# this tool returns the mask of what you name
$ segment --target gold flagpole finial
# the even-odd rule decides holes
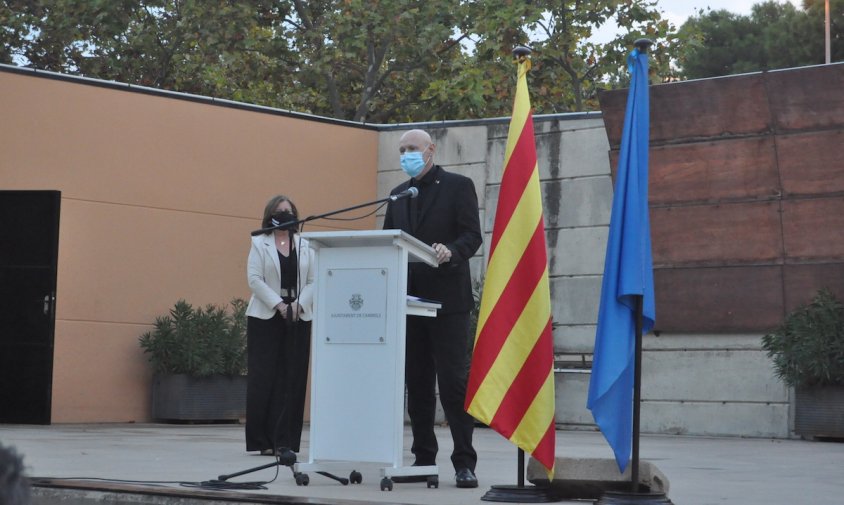
[[[526,68],[525,69],[526,71],[530,69],[531,65],[531,61],[529,57],[532,53],[531,49],[525,46],[517,46],[513,49],[514,63],[518,65],[525,64]]]

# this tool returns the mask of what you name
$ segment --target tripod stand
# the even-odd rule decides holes
[[[230,474],[221,475],[215,480],[209,481],[210,484],[220,488],[220,484],[225,483],[232,478],[281,465],[289,468],[293,474],[295,481],[298,486],[307,486],[309,483],[309,477],[306,473],[297,472],[294,468],[296,461],[295,453],[291,452],[281,455],[277,455],[275,462],[255,467]],[[317,473],[347,486],[351,480],[352,483],[359,483],[363,480],[360,472],[352,472],[349,479],[337,476],[328,472],[322,471],[318,471]]]
[[[265,483],[226,483],[232,478],[257,471],[279,466],[291,467],[297,485],[307,485],[309,478],[294,468],[299,448],[303,420],[302,413],[304,406],[310,344],[310,323],[294,319],[290,307],[300,291],[298,284],[299,276],[288,273],[297,271],[298,260],[283,264],[282,273],[282,287],[288,289],[286,296],[281,298],[288,304],[287,318],[277,313],[270,319],[249,318],[247,322],[250,373],[248,382],[246,440],[247,450],[273,448],[274,462],[237,472],[221,475],[215,480],[204,482],[204,486],[216,488],[242,488],[246,486],[261,486]],[[290,256],[294,256],[293,231],[287,229],[291,245]],[[327,476],[345,485],[349,481],[331,475]]]

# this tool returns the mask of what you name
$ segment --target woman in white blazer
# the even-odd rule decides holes
[[[247,451],[259,451],[266,455],[277,455],[291,464],[300,448],[308,370],[314,283],[314,254],[307,241],[295,233],[295,225],[253,237],[247,264],[247,278],[252,295],[246,311],[247,319],[247,347],[248,361],[247,414],[245,430]],[[292,201],[287,196],[279,195],[270,199],[265,208],[261,228],[266,228],[298,220],[298,213]]]

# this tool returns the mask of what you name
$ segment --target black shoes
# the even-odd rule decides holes
[[[459,488],[478,488],[478,482],[477,478],[472,470],[468,468],[462,468],[457,471],[455,476],[456,486]]]

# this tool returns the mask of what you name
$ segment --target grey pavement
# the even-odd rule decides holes
[[[218,475],[234,473],[272,462],[272,458],[244,452],[243,425],[87,424],[46,426],[0,425],[0,444],[14,446],[23,457],[28,476],[35,478],[85,478],[172,482],[164,485],[185,492],[178,482],[193,482],[216,479]],[[640,439],[641,459],[653,462],[670,480],[669,498],[677,505],[712,505],[839,504],[844,503],[844,443],[811,441],[642,435]],[[516,484],[516,448],[491,429],[476,429],[475,444],[479,454],[477,472],[480,483],[479,489],[456,489],[450,462],[451,441],[447,428],[438,427],[440,482],[439,489],[428,489],[425,484],[396,484],[393,491],[380,491],[379,464],[349,464],[349,471],[358,470],[364,475],[362,484],[345,486],[319,475],[310,475],[309,486],[297,486],[289,469],[281,467],[276,479],[265,490],[236,492],[252,495],[288,496],[314,500],[443,505],[477,503],[492,484]],[[557,431],[557,456],[579,458],[610,458],[612,453],[599,433],[587,431]],[[271,481],[276,475],[275,467],[232,479],[236,481]],[[307,462],[307,426],[299,459]],[[405,429],[406,461],[411,462],[409,431]],[[232,491],[219,492],[221,497],[235,496]]]

